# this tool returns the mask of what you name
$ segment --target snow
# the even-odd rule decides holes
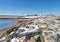
[[[40,16],[26,16],[23,18],[38,18]]]
[[[0,40],[1,42],[1,38]]]
[[[15,32],[11,32],[10,35],[11,35]]]
[[[48,28],[53,30],[54,28],[55,27],[52,26],[48,27]]]
[[[36,22],[42,22],[42,23],[47,19],[40,18],[36,20],[33,21]]]
[[[19,35],[23,35],[28,33],[38,32],[38,30],[37,29],[39,29],[38,25],[33,25],[33,24],[32,25],[28,25],[28,27],[30,26],[30,27],[32,27],[32,29],[30,31],[29,28],[26,28],[26,27],[22,27],[18,29],[24,29],[25,31],[22,32],[19,32]],[[33,28],[34,27],[34,28]]]
[[[45,32],[49,32],[47,33],[51,32],[54,33],[54,31],[48,30],[50,31],[43,31]]]
[[[2,37],[3,38],[0,40],[5,40],[6,38],[7,37]]]
[[[1,41],[3,42],[7,42],[6,37],[2,37]]]
[[[39,19],[39,22],[44,22],[46,20],[44,19]]]
[[[60,21],[56,20],[54,20],[55,22],[60,23]]]
[[[24,29],[26,31],[30,29],[22,27],[18,29]]]
[[[46,25],[41,25],[38,27],[45,28],[48,26]]]
[[[37,32],[39,30],[33,29],[31,30],[27,31],[29,32]]]
[[[20,41],[16,38],[12,38],[11,41],[12,42],[18,42]]]
[[[58,37],[57,33],[53,33],[53,35],[51,35],[55,38],[53,39],[58,39]]]
[[[36,25],[35,24],[35,29],[39,29],[40,28]]]
[[[39,29],[38,26],[39,25],[27,25],[30,26],[35,27],[32,29]]]
[[[31,29],[33,30],[26,31],[19,33],[21,34],[30,33],[37,32],[39,31],[35,29]]]
[[[54,39],[57,39],[58,37],[57,33],[56,33],[53,31],[49,31],[51,30],[47,31],[43,31],[48,33],[51,32],[52,32],[52,37],[53,35]]]

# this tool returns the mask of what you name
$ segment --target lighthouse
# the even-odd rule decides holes
[[[42,17],[42,11],[40,11],[40,17]]]

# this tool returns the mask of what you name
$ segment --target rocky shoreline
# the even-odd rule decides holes
[[[0,41],[1,41],[5,40],[3,41],[10,42],[15,42],[16,39],[17,42],[21,41],[19,42],[46,42],[50,41],[53,42],[57,41],[58,42],[60,41],[60,17],[53,15],[48,15],[46,16],[29,16],[17,19],[15,20],[18,20],[18,24],[15,26],[5,31],[0,37]],[[31,17],[31,18],[30,19],[30,17]],[[2,39],[3,39],[4,40],[2,40]],[[55,39],[56,39],[57,40],[55,40]]]
[[[15,21],[19,22],[15,25],[11,27],[10,27],[0,30],[0,33],[1,35],[5,33],[5,31],[10,31],[11,29],[20,28],[18,27],[23,26],[24,21],[21,19],[22,20],[18,19],[20,20],[15,19]],[[7,21],[9,21],[12,19],[9,18],[9,20],[7,18]],[[4,20],[4,19],[5,18],[1,19]],[[25,21],[27,21],[26,18]],[[14,22],[14,19],[13,20]],[[29,21],[30,21],[30,20],[29,19]],[[0,37],[1,37],[1,36],[0,35]]]

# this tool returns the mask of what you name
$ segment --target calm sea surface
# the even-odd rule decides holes
[[[0,20],[0,30],[13,26],[17,24],[19,22],[15,21],[12,21]]]

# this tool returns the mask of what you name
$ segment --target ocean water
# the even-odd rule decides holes
[[[0,20],[0,30],[13,26],[17,24],[19,22],[15,21],[12,21]]]

